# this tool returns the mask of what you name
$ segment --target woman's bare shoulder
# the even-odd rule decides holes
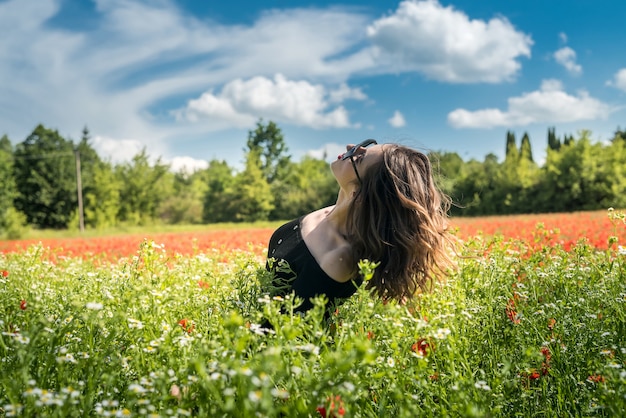
[[[334,280],[341,283],[346,282],[352,279],[355,271],[355,266],[350,245],[346,243],[345,245],[341,245],[326,253],[320,261],[320,265],[325,272]]]

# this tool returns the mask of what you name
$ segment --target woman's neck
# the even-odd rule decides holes
[[[347,190],[342,188],[339,192],[336,203],[326,214],[324,221],[327,222],[343,235],[346,235],[347,229],[346,227],[348,218],[348,214],[356,192],[356,189]]]

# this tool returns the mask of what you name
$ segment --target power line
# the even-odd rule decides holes
[[[58,152],[60,153],[56,153],[36,155],[28,154],[30,155],[16,156],[14,153],[12,158],[17,159],[26,159],[24,160],[33,159],[38,159],[55,158],[61,156],[74,156],[74,152]]]

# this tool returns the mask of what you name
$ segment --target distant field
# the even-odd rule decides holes
[[[163,245],[166,251],[173,254],[187,255],[214,250],[229,250],[238,249],[251,250],[261,255],[273,231],[281,222],[250,224],[226,224],[183,226],[139,227],[126,230],[86,231],[82,236],[75,231],[33,231],[30,238],[13,241],[0,241],[0,252],[19,252],[34,244],[41,243],[44,247],[52,249],[54,254],[61,256],[88,256],[97,254],[112,261],[132,255],[136,252],[144,238]],[[617,236],[620,242],[626,242],[626,228],[614,224],[605,210],[585,212],[531,215],[494,216],[466,218],[454,218],[451,223],[460,238],[465,239],[479,235],[487,237],[500,235],[505,239],[517,239],[532,245],[562,245],[567,251],[580,239],[585,239],[593,246],[600,249],[607,249],[609,236]]]

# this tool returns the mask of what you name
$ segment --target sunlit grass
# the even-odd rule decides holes
[[[221,230],[243,230],[265,228],[276,228],[281,225],[284,221],[257,221],[259,222],[237,223],[190,224],[177,224],[173,225],[156,223],[148,225],[138,226],[120,226],[107,228],[95,229],[88,228],[81,232],[77,226],[72,228],[61,230],[57,230],[47,229],[43,230],[35,229],[29,229],[21,239],[25,240],[42,239],[77,238],[81,237],[86,238],[102,237],[126,235],[158,234],[188,232],[199,232]]]

